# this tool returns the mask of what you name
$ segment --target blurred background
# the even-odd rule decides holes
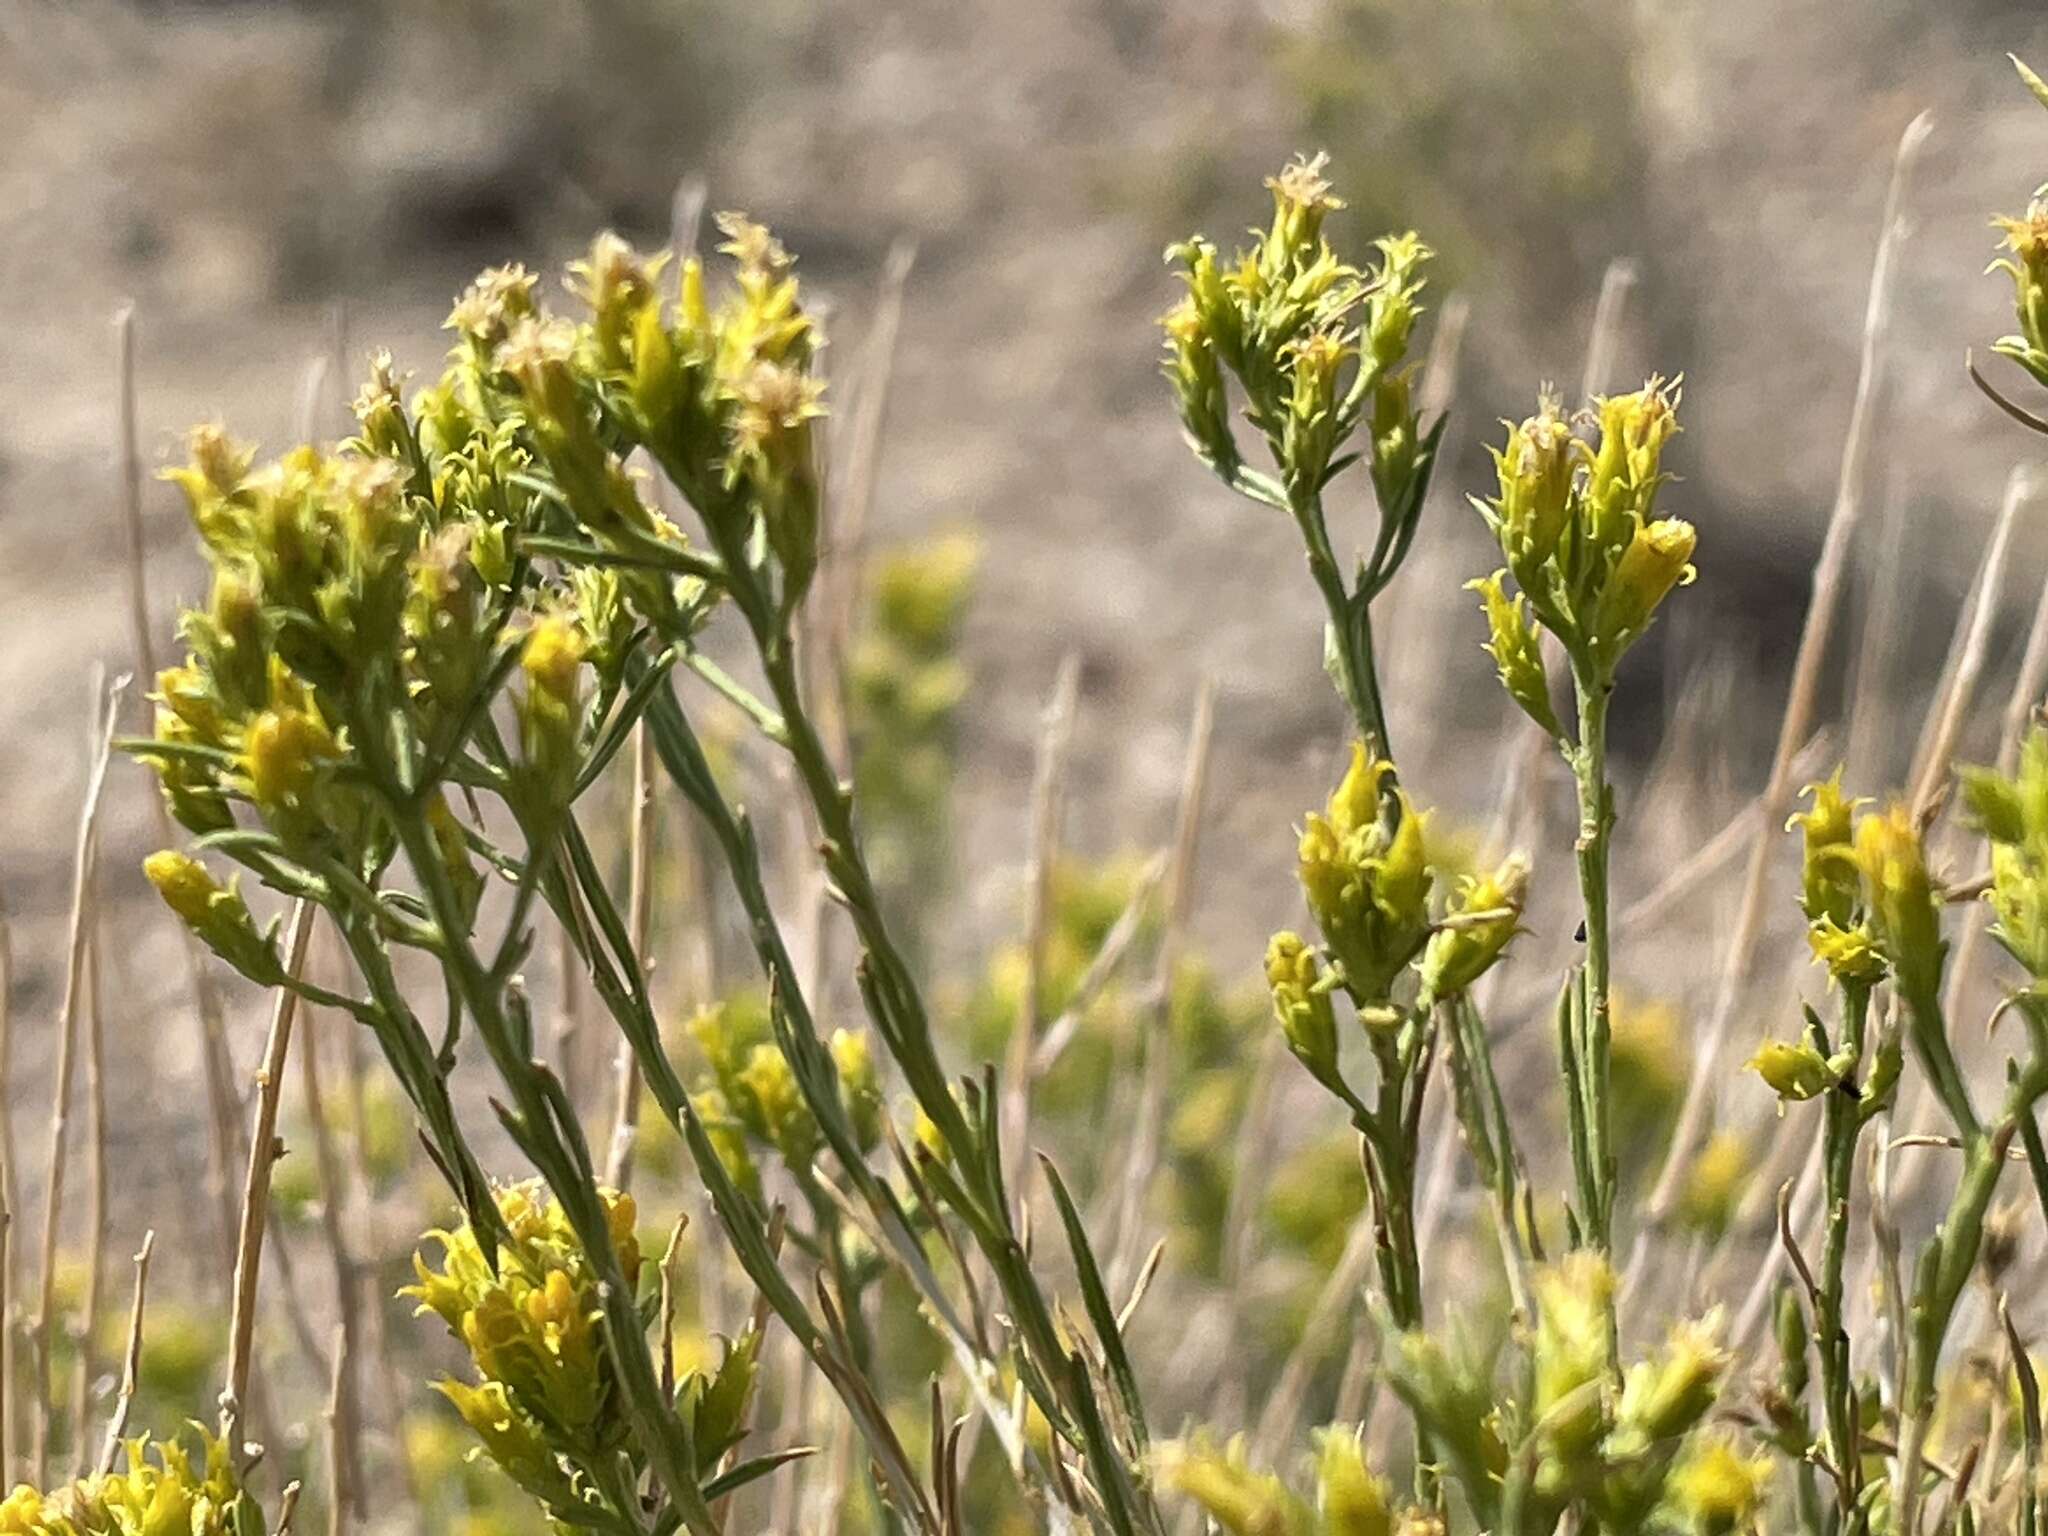
[[[1197,228],[1225,244],[1269,210],[1260,182],[1296,150],[1326,149],[1348,209],[1332,227],[1341,244],[1412,226],[1440,251],[1430,298],[1469,304],[1453,419],[1420,554],[1391,598],[1392,727],[1415,786],[1455,826],[1484,827],[1501,773],[1490,743],[1508,718],[1463,581],[1490,568],[1485,535],[1462,495],[1492,484],[1484,446],[1553,379],[1576,404],[1596,299],[1611,260],[1634,264],[1608,387],[1683,371],[1686,403],[1668,505],[1700,526],[1699,582],[1633,659],[1621,702],[1623,819],[1675,728],[1689,729],[1682,779],[1633,838],[1623,900],[1712,833],[1762,780],[1854,400],[1866,297],[1895,146],[1915,113],[1933,112],[1890,305],[1851,615],[1882,597],[1903,620],[1872,650],[1903,730],[1874,732],[1853,781],[1873,788],[1901,774],[2009,471],[2034,445],[1969,387],[1962,358],[2011,327],[1987,216],[2020,209],[2048,166],[2048,119],[2015,83],[2004,53],[2048,57],[2048,22],[2035,0],[1865,0],[1851,8],[1743,0],[893,0],[373,0],[293,5],[0,1],[0,799],[0,890],[14,918],[17,1095],[43,1106],[94,665],[132,668],[116,428],[115,311],[134,304],[142,457],[154,469],[206,418],[276,451],[305,419],[334,437],[373,346],[431,376],[449,302],[480,266],[518,260],[552,277],[602,227],[658,247],[684,180],[773,224],[829,307],[835,373],[863,363],[891,251],[911,249],[864,554],[965,532],[981,552],[961,631],[949,869],[960,899],[930,936],[941,961],[962,967],[1020,927],[1038,721],[1063,657],[1080,663],[1066,843],[1097,860],[1169,837],[1194,697],[1214,681],[1215,729],[1194,933],[1224,983],[1253,981],[1266,932],[1297,917],[1291,825],[1327,792],[1343,716],[1318,667],[1320,610],[1292,532],[1222,490],[1188,456],[1157,373],[1154,320],[1175,294],[1160,251]],[[141,773],[115,765],[104,878],[129,1018],[146,1019],[181,988],[172,935],[134,871],[154,835]],[[170,488],[147,481],[151,597],[162,644],[200,569]],[[2022,516],[1985,691],[2002,697],[2048,556],[2037,513]],[[1710,963],[1729,901],[1698,904],[1685,951],[1638,945],[1620,971],[1644,995]],[[196,1088],[196,1055],[168,1030],[149,1047],[165,1104]],[[1837,643],[1824,680],[1831,716],[1853,684],[1854,643]],[[1365,501],[1332,508],[1340,544],[1371,538]],[[172,1117],[147,1122],[174,1162],[200,1154]],[[1528,793],[1567,815],[1564,780],[1537,775]],[[1991,704],[1964,744],[1986,756]]]

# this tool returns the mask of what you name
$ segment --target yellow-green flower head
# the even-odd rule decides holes
[[[838,1074],[841,1099],[862,1150],[871,1150],[879,1142],[884,1109],[880,1082],[867,1033],[840,1028],[830,1036],[829,1046]]]
[[[2003,234],[2002,248],[2010,253],[2010,259],[2002,259],[1993,264],[1994,269],[2008,271],[2022,287],[2048,282],[2048,200],[2037,199],[2030,204],[2026,214],[2018,218],[1998,216],[1991,221]]]
[[[1511,855],[1490,874],[1460,878],[1457,892],[1436,932],[1431,935],[1419,964],[1423,995],[1434,1000],[1446,999],[1467,989],[1495,963],[1519,929],[1529,874],[1527,863],[1520,855]]]
[[[1366,1461],[1362,1439],[1355,1429],[1334,1426],[1315,1432],[1318,1507],[1324,1536],[1391,1536],[1390,1489],[1386,1481],[1372,1472]]]
[[[761,1179],[744,1126],[720,1088],[704,1087],[691,1093],[691,1103],[724,1170],[743,1191],[758,1201],[762,1191]]]
[[[396,462],[389,458],[342,452],[325,462],[330,490],[339,500],[346,552],[366,573],[381,561],[387,548],[392,544],[403,509],[405,475]]]
[[[312,705],[264,709],[249,725],[244,736],[242,767],[248,780],[252,799],[265,811],[305,810],[304,799],[322,765],[341,758],[339,742]]]
[[[108,1473],[85,1478],[46,1494],[26,1484],[18,1485],[0,1504],[0,1536],[235,1536],[243,1527],[242,1493],[221,1443],[201,1431],[205,1447],[205,1469],[196,1469],[183,1447],[173,1441],[153,1442],[145,1436],[125,1443],[122,1463]]]
[[[1616,544],[1622,518],[1631,514],[1637,526],[1651,520],[1657,491],[1666,477],[1661,468],[1662,452],[1679,429],[1677,411],[1682,395],[1682,381],[1653,376],[1638,392],[1597,399],[1598,443],[1583,451],[1589,461],[1588,497],[1594,522],[1592,531],[1597,542],[1609,548]]]
[[[444,1378],[434,1384],[479,1439],[481,1451],[527,1493],[551,1509],[570,1510],[576,1501],[574,1487],[532,1416],[515,1404],[503,1383],[488,1381],[473,1385]]]
[[[1201,459],[1228,478],[1240,461],[1231,429],[1230,410],[1216,330],[1207,319],[1192,289],[1159,320],[1165,337],[1165,358],[1161,368],[1169,382],[1189,441]],[[1235,333],[1238,323],[1234,307],[1229,312],[1228,328]],[[1202,257],[1213,268],[1213,253]]]
[[[1556,398],[1546,393],[1540,400],[1538,412],[1517,425],[1511,423],[1504,448],[1494,451],[1500,493],[1488,511],[1508,565],[1524,588],[1539,590],[1540,570],[1552,556],[1572,516],[1578,448]]]
[[[782,277],[790,271],[793,261],[786,249],[765,225],[755,222],[742,212],[726,211],[715,215],[715,225],[727,239],[717,249],[732,258],[743,276]]]
[[[485,269],[455,302],[444,328],[453,330],[482,348],[487,356],[506,340],[515,324],[533,318],[538,311],[535,298],[536,278],[522,266],[516,264]]]
[[[1854,844],[1855,858],[1864,881],[1865,899],[1876,940],[1909,997],[1929,999],[1937,988],[1945,950],[1940,934],[1939,903],[1927,869],[1920,831],[1908,806],[1896,803],[1883,812],[1864,815],[1857,824]]]
[[[613,231],[603,231],[594,240],[588,257],[569,263],[569,288],[590,308],[600,362],[609,369],[624,366],[623,343],[633,334],[640,312],[657,303],[659,277],[669,258],[666,253],[646,258]]]
[[[166,715],[190,732],[190,738],[218,746],[228,726],[221,710],[221,699],[207,676],[186,659],[186,664],[156,673],[156,699],[160,719]]]
[[[1848,928],[1839,927],[1833,919],[1824,917],[1808,926],[1808,944],[1816,962],[1826,967],[1835,982],[1876,984],[1886,975],[1886,959],[1868,925],[1860,923]]]
[[[1372,438],[1372,468],[1376,485],[1385,485],[1390,493],[1407,484],[1416,471],[1419,419],[1412,401],[1415,366],[1383,373],[1373,384],[1370,406],[1370,426]]]
[[[442,1246],[442,1264],[437,1271],[417,1252],[413,1260],[418,1283],[402,1291],[442,1319],[468,1350],[483,1381],[500,1385],[503,1400],[528,1418],[558,1426],[580,1447],[604,1445],[620,1426],[614,1367],[601,1325],[597,1270],[577,1241],[567,1216],[538,1180],[497,1190],[496,1199],[509,1238],[500,1246],[495,1274],[470,1226],[427,1234]],[[604,1190],[608,1236],[629,1287],[637,1284],[641,1256],[633,1228],[637,1213],[630,1195]],[[492,1454],[492,1435],[479,1430]]]
[[[208,423],[194,427],[188,437],[189,464],[164,470],[163,477],[180,486],[195,528],[210,551],[219,557],[241,554],[247,513],[241,503],[253,458],[253,451],[232,441],[220,424]]]
[[[1300,264],[1318,247],[1326,214],[1346,206],[1334,193],[1325,173],[1330,159],[1325,151],[1310,157],[1299,155],[1276,176],[1267,178],[1265,185],[1273,193],[1275,213],[1266,245],[1268,271],[1280,271],[1290,264]]]
[[[1754,1151],[1744,1136],[1725,1129],[1714,1132],[1691,1163],[1680,1199],[1679,1214],[1683,1223],[1713,1241],[1725,1232],[1755,1171]]]
[[[981,558],[980,542],[970,533],[956,532],[914,543],[879,558],[869,579],[875,624],[891,638],[920,656],[947,655],[957,643]]]
[[[1505,569],[1467,583],[1467,589],[1480,593],[1488,621],[1490,640],[1482,648],[1493,657],[1502,686],[1526,715],[1553,738],[1563,735],[1551,698],[1549,682],[1536,623],[1523,594],[1509,594],[1504,586]]]
[[[812,321],[802,308],[799,285],[792,272],[793,260],[767,228],[735,212],[718,215],[718,227],[728,238],[719,249],[735,261],[737,292],[719,311],[713,323],[717,335],[716,376],[728,384],[741,378],[758,362],[804,366],[816,348]]]
[[[1340,373],[1346,361],[1356,354],[1355,343],[1340,328],[1319,326],[1286,345],[1282,357],[1292,383],[1291,414],[1296,430],[1305,433],[1328,423],[1338,403]]]
[[[751,1131],[774,1146],[792,1167],[807,1167],[818,1145],[819,1129],[787,1060],[776,1044],[756,1044],[732,1084],[736,1106]]]
[[[1616,1415],[1620,1431],[1645,1447],[1687,1433],[1704,1417],[1714,1402],[1719,1382],[1732,1358],[1719,1342],[1722,1319],[1718,1309],[1700,1319],[1683,1321],[1674,1327],[1660,1358],[1639,1362],[1628,1370]]]
[[[1751,1529],[1763,1503],[1771,1468],[1769,1458],[1744,1456],[1730,1439],[1717,1435],[1695,1442],[1681,1458],[1671,1476],[1667,1499],[1674,1512],[1696,1536],[1727,1536]]]
[[[1787,831],[1797,826],[1803,836],[1802,909],[1812,923],[1829,919],[1842,928],[1853,922],[1860,892],[1852,852],[1854,814],[1868,801],[1844,796],[1842,788],[1843,769],[1839,766],[1827,780],[1809,784],[1800,792],[1812,802],[1809,810],[1794,813],[1787,821]]]
[[[1993,348],[2026,368],[2038,380],[2048,379],[2048,201],[2037,196],[2023,218],[1995,218],[1992,223],[2005,234],[2002,248],[2010,254],[1993,261],[1987,271],[2005,271],[2013,281],[2019,334],[2002,338]]]
[[[1582,1391],[1605,1378],[1612,1364],[1607,1315],[1615,1284],[1613,1272],[1601,1254],[1580,1249],[1535,1272],[1534,1285],[1539,1315],[1533,1346],[1535,1377],[1534,1415],[1553,1431],[1553,1438],[1563,1449],[1578,1449],[1590,1444],[1604,1426],[1605,1411],[1596,1394]]]
[[[1382,237],[1375,242],[1381,256],[1381,265],[1366,299],[1365,328],[1368,350],[1381,372],[1391,372],[1406,354],[1415,324],[1422,311],[1417,301],[1424,285],[1419,269],[1435,254],[1413,230],[1401,234]]]
[[[177,850],[161,850],[144,861],[144,874],[172,910],[200,940],[244,975],[262,985],[276,985],[283,975],[273,939],[259,932],[234,880],[222,887],[198,861]]]
[[[1637,526],[1601,594],[1597,616],[1598,638],[1616,653],[1646,631],[1657,609],[1674,588],[1692,583],[1697,573],[1691,562],[1698,539],[1693,525],[1680,519],[1662,518]]]
[[[581,669],[587,653],[588,640],[568,614],[556,612],[543,615],[536,621],[526,637],[521,654],[521,667],[534,690],[565,706],[575,702]]]
[[[163,850],[149,855],[144,864],[145,874],[169,907],[189,926],[196,928],[209,921],[216,899],[227,894],[201,863],[184,853],[174,850]]]
[[[1274,1474],[1254,1471],[1249,1465],[1241,1436],[1219,1450],[1205,1434],[1187,1442],[1169,1442],[1155,1451],[1154,1466],[1161,1485],[1196,1502],[1221,1528],[1235,1536],[1313,1536],[1318,1529],[1314,1514]]]
[[[405,451],[407,432],[400,381],[389,352],[381,349],[372,355],[370,376],[361,387],[351,403],[352,412],[358,424],[364,444],[375,454],[395,456]]]
[[[492,361],[497,370],[514,378],[522,387],[531,406],[556,418],[568,417],[576,411],[574,361],[578,338],[577,328],[570,321],[534,312],[514,320],[494,350]]]
[[[253,450],[234,442],[220,423],[202,423],[191,429],[188,437],[189,467],[169,469],[167,476],[184,488],[190,501],[196,503],[208,497],[223,498],[232,496],[242,487],[253,461]]]
[[[1294,933],[1285,931],[1273,934],[1266,952],[1265,969],[1275,1013],[1291,1051],[1317,1080],[1335,1088],[1340,1085],[1337,1027],[1326,978],[1316,952]]]
[[[1299,841],[1300,879],[1327,945],[1343,967],[1345,983],[1364,1004],[1384,1001],[1395,978],[1421,948],[1429,931],[1428,899],[1432,880],[1424,842],[1424,819],[1402,792],[1396,791],[1394,811],[1398,818],[1390,834],[1379,814],[1379,790],[1392,765],[1367,758],[1362,746],[1354,745],[1352,765],[1329,802],[1326,815],[1309,815]]]
[[[1827,1060],[1815,1047],[1804,1041],[1793,1043],[1771,1041],[1763,1044],[1744,1066],[1755,1072],[1783,1101],[1802,1102],[1814,1098],[1834,1085],[1836,1077]]]
[[[2010,779],[1990,769],[1967,768],[1962,773],[1964,798],[1972,819],[1992,843],[1992,884],[1987,897],[1996,917],[1991,933],[2027,972],[2037,987],[2048,980],[2048,731],[2036,726],[2023,743],[2018,774]]]
[[[822,382],[808,372],[808,351],[758,341],[747,343],[751,350],[722,365],[721,378],[733,408],[728,479],[747,488],[784,577],[784,603],[793,603],[807,587],[818,561],[819,494],[813,454],[811,422],[824,414]],[[728,326],[728,339],[751,326]]]

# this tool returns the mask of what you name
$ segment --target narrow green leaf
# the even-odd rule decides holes
[[[1084,1304],[1122,1402],[1139,1452],[1149,1445],[1149,1434],[1139,1387],[1118,1326],[1116,1310],[1109,1296],[1083,1222],[1058,1169],[1049,1157],[1041,1153],[1039,1158],[1060,1213],[1079,1278]]]

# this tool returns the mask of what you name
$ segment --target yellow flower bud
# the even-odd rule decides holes
[[[1537,413],[1511,428],[1504,448],[1494,452],[1499,488],[1498,498],[1481,508],[1492,523],[1511,572],[1526,590],[1542,591],[1544,566],[1551,558],[1572,515],[1577,446],[1555,396],[1544,395]]]
[[[1639,1362],[1628,1370],[1617,1411],[1618,1428],[1632,1443],[1647,1446],[1682,1435],[1699,1422],[1713,1405],[1719,1382],[1732,1357],[1717,1341],[1722,1318],[1717,1310],[1697,1321],[1682,1321],[1673,1328],[1661,1359]]]
[[[1745,1066],[1756,1073],[1784,1101],[1808,1101],[1834,1085],[1835,1077],[1826,1058],[1813,1046],[1805,1042],[1791,1043],[1773,1041],[1764,1043]]]
[[[1691,524],[1677,519],[1660,519],[1637,527],[1598,600],[1597,637],[1610,648],[1611,659],[1647,629],[1658,607],[1675,587],[1690,584],[1697,573],[1690,562],[1696,546],[1696,532]]]
[[[406,452],[408,435],[401,393],[401,385],[389,352],[381,349],[372,355],[370,376],[350,404],[364,443],[377,455],[396,457]]]
[[[1398,791],[1394,809],[1398,817],[1391,834],[1377,818],[1378,789],[1392,767],[1369,759],[1355,746],[1351,767],[1327,806],[1328,815],[1309,815],[1299,841],[1299,869],[1303,888],[1327,944],[1344,969],[1344,982],[1361,1004],[1384,1002],[1394,979],[1422,947],[1429,931],[1428,902],[1431,879],[1423,836],[1424,816]]]
[[[1265,967],[1275,1013],[1291,1051],[1318,1081],[1341,1090],[1336,1020],[1318,955],[1295,933],[1281,932],[1272,936],[1266,953]]]
[[[1965,803],[1975,824],[1992,843],[1992,881],[1987,897],[1996,918],[1990,932],[2038,985],[2048,981],[2048,729],[2036,726],[2023,742],[2017,774],[2010,778],[1990,768],[1961,769]]]
[[[198,861],[177,850],[164,850],[151,854],[144,862],[144,873],[164,901],[199,939],[246,977],[263,985],[278,985],[284,976],[273,938],[260,933],[234,881],[222,887]]]
[[[225,893],[202,864],[185,854],[174,850],[163,850],[150,855],[144,862],[144,873],[162,898],[187,925],[196,928],[208,921],[214,899]]]
[[[1588,1447],[1603,1429],[1604,1412],[1597,1398],[1581,1390],[1605,1378],[1612,1364],[1607,1315],[1615,1284],[1613,1273],[1603,1256],[1581,1249],[1537,1271],[1534,1280],[1539,1316],[1533,1345],[1535,1418],[1544,1422],[1550,1439],[1562,1450],[1571,1454]]]
[[[764,1043],[755,1046],[733,1084],[740,1096],[736,1106],[751,1130],[776,1147],[788,1164],[806,1167],[817,1146],[818,1129],[787,1060],[776,1045]]]
[[[1894,968],[1900,987],[1917,1002],[1931,999],[1937,991],[1945,949],[1940,933],[1939,905],[1925,861],[1920,833],[1909,808],[1897,803],[1884,812],[1865,815],[1856,825],[1854,853],[1865,884],[1865,900],[1878,944]]]
[[[1294,1536],[1314,1530],[1314,1516],[1273,1474],[1254,1472],[1247,1463],[1245,1448],[1240,1438],[1219,1451],[1205,1436],[1186,1442],[1172,1442],[1158,1449],[1155,1466],[1162,1485],[1197,1502],[1219,1526],[1236,1536]]]
[[[587,641],[574,622],[564,614],[545,615],[536,622],[526,639],[521,654],[521,668],[536,688],[562,704],[573,702],[577,689],[577,678],[587,650]]]
[[[1381,255],[1381,267],[1367,296],[1365,329],[1369,353],[1382,373],[1390,373],[1406,354],[1415,323],[1422,312],[1416,301],[1424,285],[1419,270],[1435,254],[1412,230],[1399,235],[1381,237],[1375,243]]]
[[[1234,474],[1240,462],[1230,423],[1230,408],[1215,338],[1192,290],[1161,318],[1166,354],[1162,369],[1171,386],[1189,442],[1200,458],[1227,479]]]
[[[1802,908],[1813,923],[1828,919],[1842,927],[1852,922],[1859,892],[1856,869],[1851,852],[1853,815],[1867,801],[1845,797],[1841,789],[1842,770],[1839,766],[1827,780],[1807,785],[1801,793],[1812,800],[1811,810],[1795,813],[1787,820],[1787,830],[1797,826],[1803,833]]]
[[[922,1106],[918,1105],[914,1108],[913,1123],[913,1138],[919,1150],[938,1163],[950,1164],[952,1160],[951,1150],[943,1132]]]
[[[1281,459],[1290,485],[1313,488],[1320,485],[1340,439],[1340,428],[1348,432],[1351,423],[1340,419],[1344,367],[1357,355],[1353,338],[1336,326],[1314,327],[1283,347],[1280,361],[1290,384],[1282,436]]]
[[[1700,1536],[1724,1536],[1751,1526],[1762,1504],[1772,1464],[1767,1457],[1745,1457],[1728,1438],[1713,1436],[1691,1446],[1674,1469],[1669,1486],[1670,1503]]]
[[[1325,1536],[1391,1536],[1390,1490],[1386,1481],[1373,1473],[1367,1465],[1362,1440],[1355,1430],[1332,1426],[1315,1433],[1319,1511]]]
[[[626,342],[635,335],[639,319],[650,309],[658,315],[657,287],[661,271],[668,259],[666,253],[650,258],[643,257],[613,231],[603,231],[594,240],[588,257],[569,263],[569,287],[591,310],[593,335],[600,364],[611,370],[626,367]]]
[[[1463,877],[1444,919],[1426,945],[1419,966],[1422,996],[1435,1002],[1465,991],[1493,965],[1519,930],[1529,871],[1525,859],[1513,854],[1489,875]]]
[[[1656,495],[1665,478],[1660,461],[1665,446],[1679,430],[1676,413],[1681,398],[1680,381],[1652,377],[1640,391],[1596,400],[1599,428],[1598,445],[1587,451],[1589,470],[1587,493],[1590,537],[1596,546],[1607,551],[1621,546],[1631,530],[1651,522]]]
[[[1556,716],[1538,630],[1525,598],[1519,592],[1511,597],[1504,588],[1505,570],[1467,583],[1467,589],[1481,594],[1491,637],[1483,648],[1495,661],[1497,673],[1504,688],[1524,713],[1554,739],[1562,735],[1562,728]]]
[[[1836,983],[1856,982],[1874,984],[1883,979],[1886,969],[1885,958],[1868,926],[1860,923],[1848,928],[1839,927],[1832,918],[1825,917],[1808,926],[1808,943],[1816,962],[1826,966]]]
[[[1713,1241],[1726,1231],[1754,1171],[1753,1150],[1743,1136],[1723,1129],[1711,1136],[1692,1162],[1680,1200],[1679,1215],[1685,1224]]]
[[[841,1097],[861,1150],[871,1150],[880,1138],[883,1108],[880,1082],[866,1032],[841,1029],[834,1030],[829,1045],[838,1072]]]

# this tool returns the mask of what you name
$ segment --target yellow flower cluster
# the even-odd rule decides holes
[[[1686,521],[1656,515],[1658,492],[1671,477],[1662,469],[1663,451],[1677,431],[1678,384],[1653,377],[1639,391],[1597,400],[1588,436],[1579,436],[1553,396],[1542,397],[1536,414],[1509,428],[1504,447],[1494,451],[1499,490],[1492,499],[1472,499],[1498,540],[1505,567],[1474,585],[1485,601],[1492,653],[1510,696],[1546,730],[1558,734],[1535,630],[1538,624],[1556,634],[1576,663],[1605,681],[1674,588],[1692,581],[1696,530]],[[1502,579],[1511,573],[1526,603],[1509,599]]]
[[[1163,1446],[1154,1458],[1162,1484],[1198,1504],[1223,1530],[1244,1536],[1420,1536],[1431,1516],[1419,1509],[1397,1512],[1389,1482],[1369,1469],[1360,1437],[1354,1429],[1333,1427],[1316,1432],[1311,1470],[1316,1490],[1313,1504],[1295,1494],[1281,1477],[1251,1467],[1241,1438],[1221,1447],[1204,1436]]]
[[[490,1262],[471,1227],[429,1233],[443,1251],[437,1268],[415,1253],[416,1283],[400,1293],[418,1300],[420,1312],[438,1315],[469,1353],[481,1379],[474,1385],[444,1380],[439,1387],[479,1436],[484,1452],[533,1495],[557,1509],[576,1496],[555,1451],[588,1458],[618,1444],[626,1434],[611,1350],[602,1328],[597,1275],[560,1206],[537,1181],[500,1188],[495,1199],[509,1237]],[[637,1285],[641,1264],[631,1196],[603,1190],[612,1244],[629,1285]]]
[[[1425,469],[1423,442],[1403,364],[1420,311],[1421,270],[1433,253],[1411,232],[1378,240],[1379,266],[1370,274],[1341,261],[1322,232],[1327,214],[1343,207],[1325,176],[1326,156],[1293,162],[1267,184],[1275,200],[1272,224],[1256,244],[1225,263],[1211,243],[1198,235],[1167,253],[1182,268],[1185,296],[1161,320],[1167,354],[1164,366],[1192,446],[1223,478],[1237,484],[1242,462],[1231,429],[1225,372],[1238,379],[1251,421],[1267,442],[1289,499],[1302,506],[1319,494],[1342,448],[1362,423],[1371,429],[1373,478],[1384,510],[1404,506]]]
[[[23,1483],[0,1502],[0,1536],[249,1536],[250,1525],[240,1513],[246,1506],[223,1443],[202,1433],[205,1459],[199,1468],[179,1443],[140,1438],[127,1442],[122,1465],[104,1475],[89,1476],[47,1495]]]
[[[1299,840],[1299,875],[1310,907],[1330,951],[1342,967],[1344,983],[1365,1007],[1386,1001],[1399,974],[1421,950],[1429,932],[1429,898],[1433,882],[1424,844],[1424,817],[1401,790],[1393,792],[1399,815],[1390,828],[1381,811],[1381,786],[1393,772],[1390,763],[1369,759],[1362,744],[1354,744],[1351,763],[1322,814],[1309,814]]]

